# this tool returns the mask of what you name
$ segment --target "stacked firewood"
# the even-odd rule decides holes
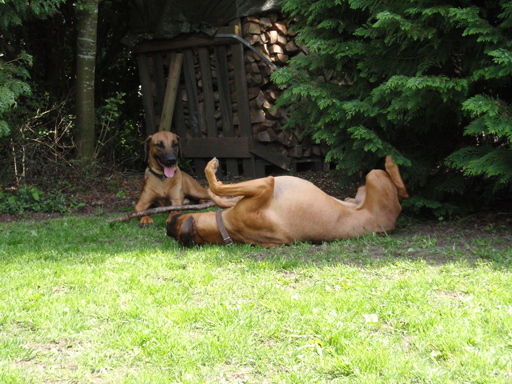
[[[282,128],[289,119],[284,109],[274,107],[277,100],[283,92],[276,85],[271,82],[270,77],[275,69],[252,50],[246,47],[245,52],[246,70],[249,89],[253,139],[257,141],[271,145],[276,152],[295,158],[306,158],[312,155],[319,156],[325,155],[326,149],[322,146],[313,144],[309,136],[302,137],[302,127]],[[307,48],[297,44],[295,40],[296,34],[285,15],[278,13],[272,13],[257,18],[253,16],[241,18],[243,38],[259,51],[261,55],[278,67],[285,66],[289,59],[295,56],[308,54]]]

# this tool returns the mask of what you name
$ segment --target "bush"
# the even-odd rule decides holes
[[[20,214],[27,211],[44,212],[56,212],[63,213],[71,209],[81,208],[85,204],[78,202],[76,199],[64,197],[60,192],[55,190],[45,193],[33,186],[25,186],[17,190],[5,191],[0,191],[0,212],[11,214]]]
[[[327,141],[331,149],[327,157],[352,174],[364,173],[378,165],[378,160],[390,153],[400,166],[411,196],[404,204],[418,212],[427,210],[438,215],[452,214],[481,204],[481,196],[489,196],[501,189],[510,187],[512,180],[512,115],[510,107],[512,78],[512,5],[504,1],[484,1],[478,6],[466,1],[455,1],[449,4],[441,1],[396,1],[377,2],[365,0],[308,2],[290,0],[283,3],[283,8],[296,22],[299,42],[309,48],[311,55],[293,58],[289,66],[275,72],[272,79],[286,90],[278,105],[289,107],[292,117],[288,124],[305,126],[314,139]]]

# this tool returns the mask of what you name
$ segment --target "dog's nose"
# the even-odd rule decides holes
[[[163,159],[163,162],[165,166],[172,166],[176,164],[177,163],[177,159],[175,155],[173,154],[166,154]]]

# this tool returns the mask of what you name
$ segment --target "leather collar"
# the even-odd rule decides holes
[[[230,236],[229,235],[224,225],[222,217],[222,209],[220,209],[216,211],[216,220],[222,239],[223,237],[224,244],[228,246],[233,244],[234,243]]]
[[[162,181],[164,181],[167,177],[166,178],[165,174],[160,174],[156,172],[150,167],[146,168],[148,169],[150,173],[151,173],[155,176]]]

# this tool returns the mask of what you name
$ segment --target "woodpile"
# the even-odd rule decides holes
[[[282,93],[276,85],[271,82],[270,77],[274,69],[259,55],[249,48],[245,47],[246,72],[249,89],[253,139],[263,143],[267,143],[277,152],[296,159],[312,157],[311,155],[324,156],[327,151],[327,147],[313,144],[309,136],[302,137],[302,129],[299,127],[282,129],[289,118],[283,108],[275,109],[275,103]],[[278,67],[285,66],[289,59],[295,56],[308,54],[307,48],[299,46],[295,40],[296,32],[290,29],[290,21],[281,13],[271,13],[260,17],[245,17],[241,20],[243,36],[245,40],[258,50],[261,55]]]

